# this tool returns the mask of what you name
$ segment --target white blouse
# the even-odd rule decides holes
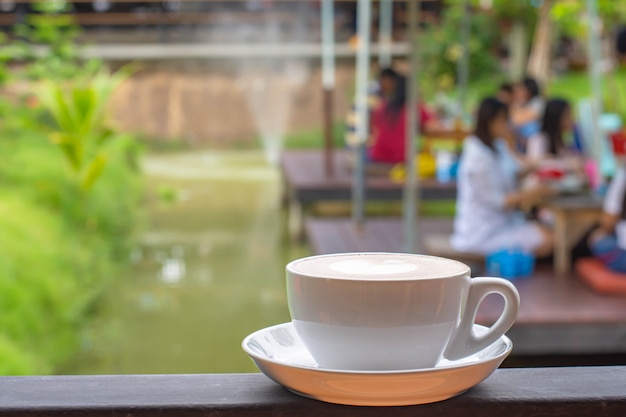
[[[494,145],[495,151],[484,144],[476,136],[470,136],[465,141],[460,161],[458,176],[458,190],[454,232],[451,241],[453,248],[458,251],[471,252],[475,251],[491,237],[518,223],[519,217],[516,212],[505,207],[505,200],[507,195],[516,190],[516,177],[519,166],[504,141],[498,139]]]

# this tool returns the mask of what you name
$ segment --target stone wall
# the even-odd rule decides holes
[[[240,77],[232,68],[222,67],[200,66],[189,68],[154,64],[137,73],[120,87],[114,98],[113,112],[116,123],[125,130],[140,133],[150,138],[165,140],[182,140],[194,146],[226,147],[238,143],[252,143],[258,135],[246,98],[246,85],[242,85]],[[292,107],[287,128],[288,132],[316,129],[321,126],[322,105],[321,70],[317,67],[310,70],[304,82],[294,88],[292,95]],[[354,68],[347,64],[337,67],[337,90],[335,96],[335,120],[342,120],[349,108],[354,79]]]

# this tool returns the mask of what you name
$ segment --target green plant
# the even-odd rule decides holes
[[[28,79],[35,80],[65,80],[91,73],[102,67],[102,61],[95,59],[84,59],[81,54],[81,46],[76,40],[82,31],[69,12],[69,2],[41,1],[31,4],[37,13],[28,15],[26,23],[15,24],[13,31],[17,37],[9,42],[4,42],[5,53],[14,61],[19,61],[26,64],[20,74]]]
[[[513,1],[507,0],[492,0],[490,11],[498,21],[520,22],[532,29],[536,22],[537,18],[537,12],[538,2],[529,0],[517,0]],[[481,0],[472,0],[472,5],[478,8],[481,4]],[[465,1],[463,0],[454,0],[454,2]]]
[[[62,83],[47,81],[43,82],[40,88],[41,105],[50,117],[50,138],[61,150],[68,165],[75,174],[80,188],[86,191],[90,189],[101,174],[107,164],[107,150],[111,143],[120,138],[120,134],[110,127],[107,118],[107,108],[111,97],[115,89],[126,77],[127,73],[123,71],[110,75],[101,70],[94,75],[77,81]]]
[[[132,236],[139,221],[138,204],[141,193],[141,184],[133,163],[128,163],[128,145],[119,140],[110,150],[110,159],[97,184],[85,200],[74,182],[72,172],[65,167],[56,147],[39,132],[30,131],[11,138],[6,137],[0,131],[0,153],[7,156],[0,166],[0,285],[0,374],[44,374],[52,372],[72,355],[81,343],[81,332],[90,317],[102,291],[126,260]]]
[[[429,27],[422,38],[420,46],[422,52],[420,74],[422,90],[425,95],[432,96],[437,91],[449,91],[454,87],[457,76],[457,67],[464,51],[460,32],[464,15],[463,10],[458,1],[454,3],[444,11],[442,22]],[[475,80],[492,75],[497,68],[497,61],[495,53],[499,36],[496,22],[491,15],[482,13],[472,13],[470,24],[470,37],[467,43],[469,50],[469,70],[471,79]]]

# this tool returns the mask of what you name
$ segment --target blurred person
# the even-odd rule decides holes
[[[539,121],[544,111],[545,103],[538,82],[532,78],[527,77],[515,85],[514,90],[514,102],[510,109],[510,113],[511,121],[522,138],[528,138],[539,131]]]
[[[626,25],[622,25],[617,31],[615,41],[615,49],[618,60],[622,65],[626,64]]]
[[[392,98],[395,93],[398,79],[400,76],[396,71],[391,68],[383,68],[380,73],[379,78],[379,86],[380,96],[384,99],[388,100]]]
[[[406,126],[407,122],[406,95],[407,89],[405,76],[397,76],[391,97],[384,97],[372,116],[371,146],[368,151],[368,157],[372,162],[391,163],[400,163],[405,161],[405,147],[407,135]],[[438,128],[439,124],[437,120],[421,102],[417,108],[420,130],[426,131]]]
[[[540,131],[529,138],[527,142],[526,157],[531,163],[538,164],[545,160],[560,160],[565,163],[567,159],[578,166],[578,162],[582,163],[580,155],[573,150],[572,147],[567,145],[564,138],[568,133],[573,133],[575,126],[571,107],[568,101],[559,98],[549,100],[546,104],[544,112],[541,121]]]
[[[388,100],[393,97],[396,88],[396,84],[399,74],[392,68],[388,67],[382,69],[379,74],[378,78],[371,83],[368,89],[368,108],[371,115],[380,105],[381,100]],[[348,146],[356,146],[358,143],[358,138],[356,134],[357,130],[358,112],[357,104],[355,99],[350,111],[346,116],[345,122],[346,124],[345,141]]]
[[[591,234],[588,243],[590,249],[594,256],[607,266],[608,268],[617,272],[626,273],[626,167],[623,162],[610,184],[606,193],[603,206],[603,214],[598,229]]]
[[[512,248],[525,250],[541,257],[550,255],[553,245],[553,236],[550,230],[536,222],[526,220],[518,209],[523,206],[532,206],[544,197],[552,194],[551,190],[542,186],[521,190],[517,187],[517,175],[520,167],[515,166],[516,161],[504,139],[510,132],[507,106],[495,98],[487,98],[482,101],[478,110],[474,134],[465,139],[458,174],[458,191],[453,234],[451,238],[451,245],[458,251],[485,255],[500,250]]]
[[[501,84],[498,90],[496,98],[506,105],[509,109],[513,105],[514,101],[514,88],[513,84],[509,82],[506,82]]]

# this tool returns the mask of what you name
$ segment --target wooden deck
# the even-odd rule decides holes
[[[349,152],[344,150],[338,150],[333,153],[333,175],[326,175],[323,154],[321,150],[300,150],[298,151],[284,151],[280,165],[285,186],[285,197],[289,204],[290,229],[292,236],[300,236],[302,232],[304,215],[312,204],[319,202],[338,201],[347,201],[351,200],[352,175]],[[389,179],[388,175],[367,175],[365,183],[365,197],[367,201],[401,201],[403,190],[403,183],[395,182]],[[420,191],[422,199],[456,199],[456,184],[452,183],[442,184],[433,179],[420,180]]]
[[[583,285],[575,275],[557,280],[550,263],[540,263],[533,277],[514,281],[521,295],[522,303],[516,325],[508,332],[515,345],[514,351],[515,355],[582,355],[601,354],[624,355],[621,360],[626,362],[626,297],[609,297],[596,294]],[[317,254],[364,251],[402,252],[403,233],[401,219],[369,219],[362,230],[357,230],[349,219],[311,219],[307,220],[306,231],[313,251]],[[476,321],[486,324],[493,323],[502,309],[501,298],[490,296],[484,301]],[[420,238],[431,233],[449,233],[452,229],[451,219],[428,219],[420,221],[419,230]]]

